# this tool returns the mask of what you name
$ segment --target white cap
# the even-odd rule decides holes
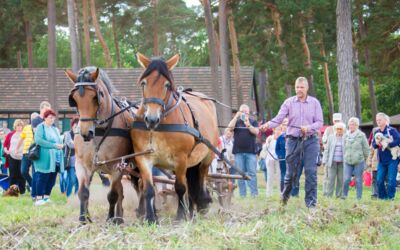
[[[340,113],[334,113],[333,116],[333,121],[342,121],[342,114]]]

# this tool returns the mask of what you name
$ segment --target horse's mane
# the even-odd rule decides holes
[[[143,73],[139,81],[148,76],[155,70],[159,73],[157,80],[158,80],[161,74],[163,76],[170,82],[172,89],[175,89],[173,81],[173,77],[166,64],[163,58],[159,57],[155,57],[157,58],[152,58],[152,61]]]
[[[90,73],[92,73],[96,71],[97,69],[97,67],[92,66],[88,66],[79,70],[78,75],[77,82],[93,82],[93,81],[90,76]],[[106,72],[101,69],[99,69],[99,77],[105,85],[110,95],[117,91],[116,90],[116,89],[112,83]]]

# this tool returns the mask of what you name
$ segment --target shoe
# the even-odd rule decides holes
[[[282,207],[283,207],[287,205],[288,199],[286,198],[281,198],[280,203]]]
[[[46,204],[47,203],[44,199],[40,199],[40,200],[35,201],[34,205],[36,206],[40,206]]]
[[[51,202],[50,198],[44,198],[43,201],[44,199],[45,203],[50,203]]]

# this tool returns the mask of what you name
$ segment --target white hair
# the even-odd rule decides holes
[[[376,114],[376,117],[380,117],[386,120],[388,125],[390,122],[390,117],[384,113],[382,112],[380,112]]]
[[[357,126],[359,126],[360,122],[358,118],[356,117],[351,117],[348,121],[348,125],[351,123],[353,123]]]
[[[306,77],[298,77],[295,82],[295,85],[301,82],[302,82],[308,87],[309,86],[308,81]]]
[[[246,104],[242,104],[239,109],[241,111],[245,108],[248,110],[250,110],[249,106]]]

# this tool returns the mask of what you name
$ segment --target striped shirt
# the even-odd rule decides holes
[[[284,118],[288,117],[288,124],[287,135],[297,137],[301,137],[302,135],[300,127],[303,126],[307,127],[307,136],[315,134],[322,127],[323,123],[323,115],[321,106],[319,101],[315,97],[308,96],[304,102],[300,101],[296,95],[285,100],[280,109],[276,117],[268,122],[268,127],[273,128],[277,127],[283,122]]]
[[[336,162],[343,162],[343,149],[342,140],[340,139],[336,141],[336,143],[333,156],[333,161]]]

